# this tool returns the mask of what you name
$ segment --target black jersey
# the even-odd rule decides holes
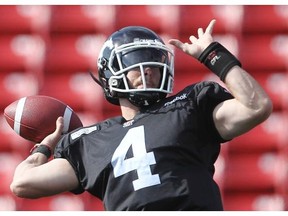
[[[86,191],[102,199],[106,210],[223,210],[219,188],[213,179],[214,169],[214,164],[220,152],[220,144],[226,141],[221,138],[214,125],[212,113],[216,105],[225,100],[231,99],[232,95],[218,84],[213,82],[202,82],[187,87],[176,95],[167,98],[147,109],[138,113],[133,120],[127,121],[121,117],[112,118],[88,127],[81,128],[63,137],[56,147],[54,154],[55,158],[66,158],[71,164],[79,180],[79,188],[72,192],[79,193]]]

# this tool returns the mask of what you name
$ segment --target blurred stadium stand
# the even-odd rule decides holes
[[[255,210],[259,211],[274,210],[288,210],[287,186],[288,174],[288,89],[288,6],[284,5],[181,5],[80,5],[42,6],[22,5],[1,5],[0,10],[0,106],[2,111],[10,103],[24,96],[41,94],[53,96],[69,104],[80,116],[85,126],[120,113],[118,107],[107,103],[99,86],[91,80],[88,70],[97,74],[97,54],[106,38],[117,29],[129,25],[142,25],[150,28],[160,34],[166,42],[170,38],[178,38],[187,43],[191,34],[197,34],[197,27],[206,27],[211,19],[216,18],[217,22],[214,31],[215,38],[226,46],[236,56],[241,60],[243,67],[252,74],[267,91],[274,103],[274,111],[268,120],[246,134],[224,144],[216,165],[215,179],[221,188],[225,210]],[[76,196],[70,193],[34,200],[16,198],[9,189],[14,170],[18,163],[26,157],[32,144],[16,135],[12,129],[8,127],[2,115],[0,119],[0,160],[2,167],[0,174],[0,210],[35,211],[47,210],[90,211],[103,210],[103,205],[98,199],[86,193]],[[219,79],[198,62],[182,52],[175,50],[175,93],[190,83],[205,80],[219,81]]]

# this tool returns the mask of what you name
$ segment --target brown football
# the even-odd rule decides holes
[[[64,116],[64,126],[63,133],[69,132],[79,127],[83,126],[82,122],[76,113],[66,104],[59,100],[52,97],[41,95],[34,95],[30,96],[24,97],[12,103],[5,108],[4,112],[4,116],[7,122],[10,126],[17,134],[26,139],[37,143],[41,142],[45,137],[53,132],[56,128],[56,121],[59,116]]]

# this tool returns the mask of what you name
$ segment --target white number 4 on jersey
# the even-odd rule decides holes
[[[152,152],[147,153],[146,149],[145,140],[145,133],[144,126],[140,126],[135,128],[131,128],[127,133],[115,151],[112,157],[112,161],[111,162],[114,169],[114,174],[115,178],[126,174],[131,171],[136,170],[138,175],[138,179],[133,181],[133,186],[135,191],[147,187],[155,185],[160,184],[160,179],[158,174],[152,175],[150,165],[156,164],[154,153]],[[125,159],[125,158],[130,147],[132,147],[133,157]]]

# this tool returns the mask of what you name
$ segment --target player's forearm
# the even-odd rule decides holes
[[[235,66],[228,72],[226,76],[224,81],[227,87],[232,94],[236,99],[239,102],[247,108],[251,110],[251,112],[255,117],[259,117],[265,119],[270,115],[273,106],[271,101],[269,97],[264,90],[253,77],[239,66]]]
[[[231,52],[218,42],[212,42],[201,54],[197,59],[201,62],[224,82],[232,94],[240,104],[244,105],[245,109],[242,109],[244,114],[252,117],[250,119],[260,120],[258,122],[259,122],[267,118],[270,114],[272,110],[272,103],[269,97],[255,79],[244,70],[241,66],[241,62]]]

